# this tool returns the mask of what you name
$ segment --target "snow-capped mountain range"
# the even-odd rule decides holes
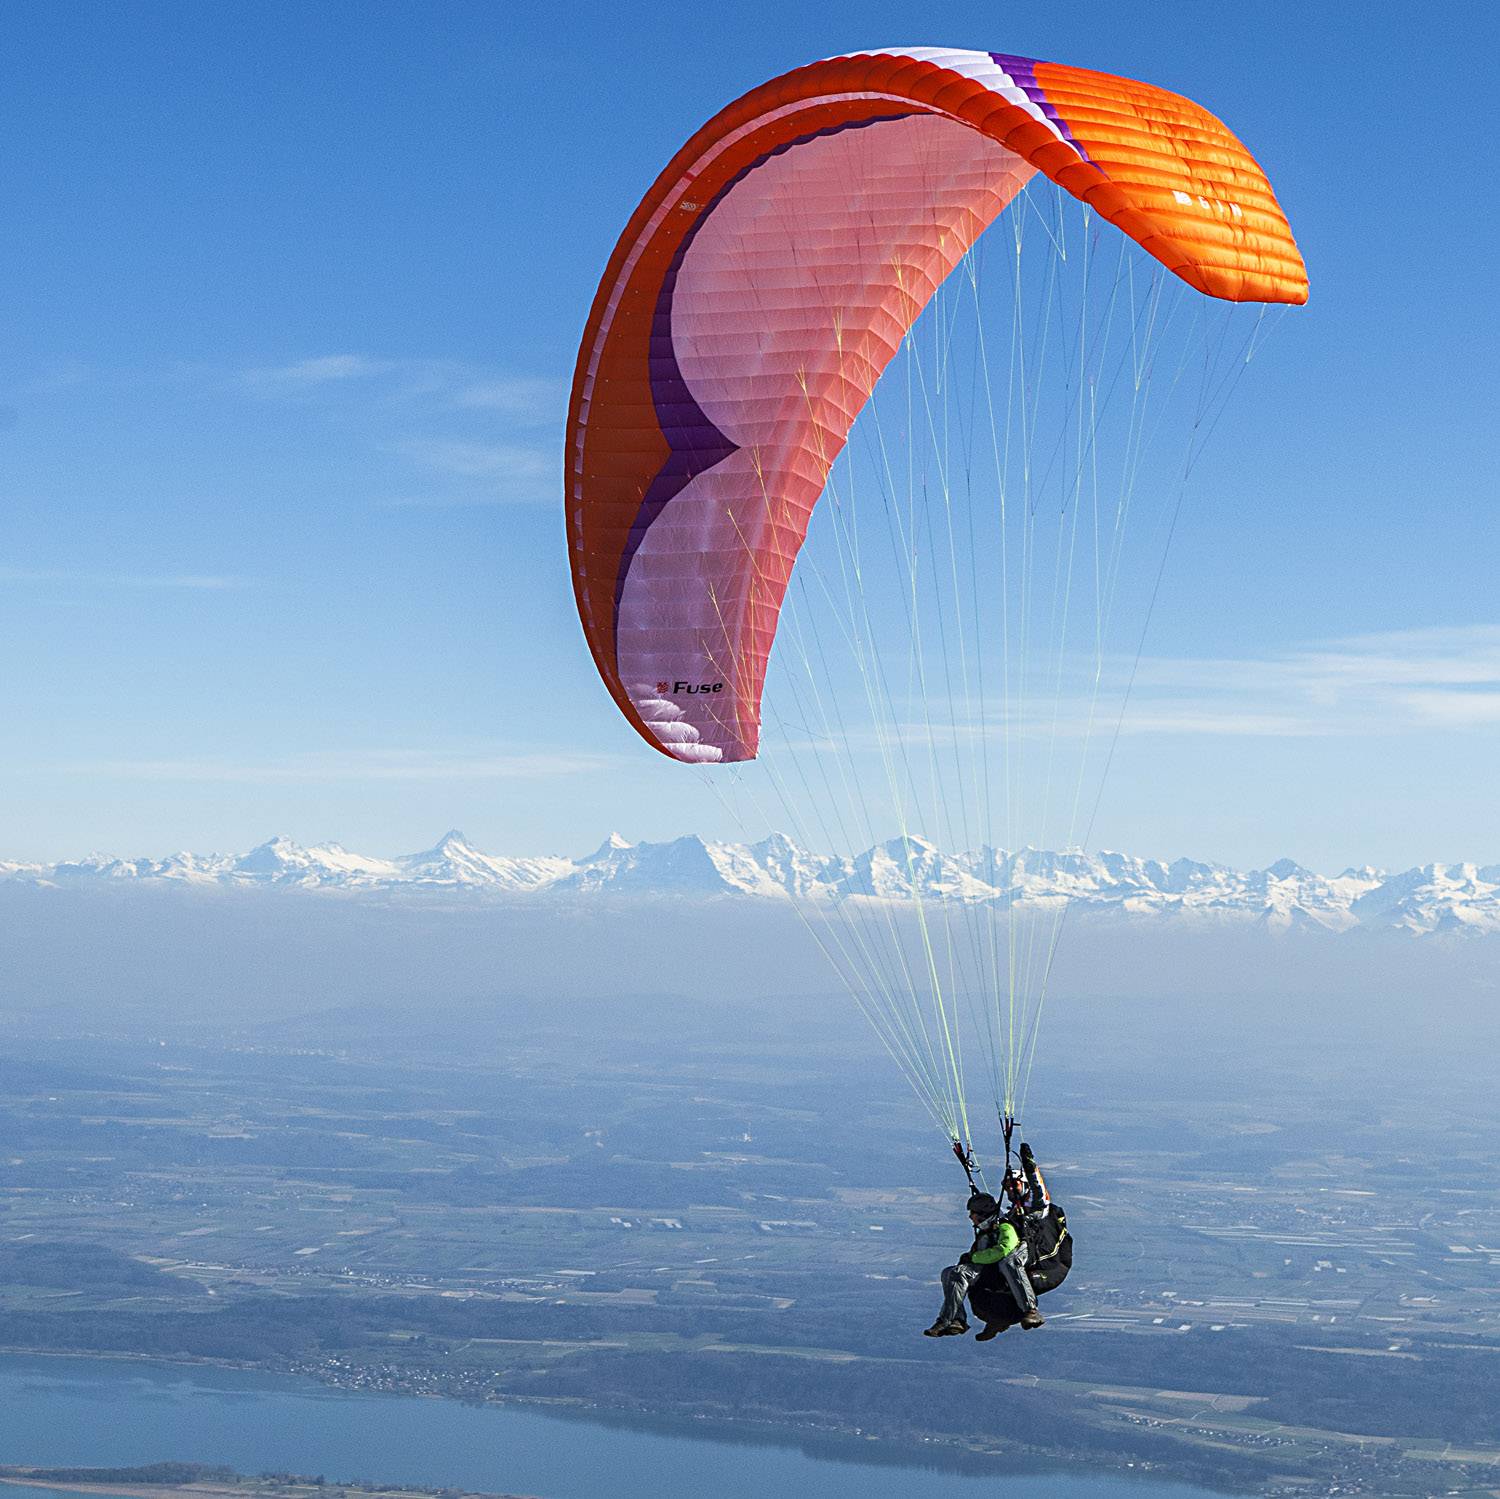
[[[510,857],[483,853],[455,830],[426,851],[389,859],[355,854],[334,843],[305,847],[279,836],[239,856],[176,854],[161,859],[92,857],[48,865],[0,862],[0,880],[46,886],[133,882],[186,886],[285,887],[379,894],[464,892],[479,896],[534,899],[610,895],[646,898],[875,899],[896,902],[944,900],[1046,912],[1070,902],[1075,909],[1137,919],[1257,924],[1274,929],[1395,930],[1417,934],[1500,933],[1500,864],[1431,864],[1395,873],[1364,867],[1325,877],[1287,860],[1248,873],[1187,859],[1166,863],[1110,852],[981,849],[951,856],[921,838],[888,840],[851,858],[811,853],[780,833],[753,844],[708,842],[696,836],[633,845],[613,834],[585,857]]]

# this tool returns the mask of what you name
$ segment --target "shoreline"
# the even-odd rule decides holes
[[[499,1492],[317,1482],[294,1475],[283,1480],[236,1475],[215,1480],[201,1479],[181,1482],[137,1480],[105,1481],[64,1479],[54,1476],[36,1476],[22,1469],[0,1468],[0,1484],[65,1492],[119,1496],[123,1499],[160,1499],[167,1493],[193,1499],[243,1499],[248,1493],[267,1499],[349,1499],[434,1499],[441,1494],[447,1499],[538,1499],[538,1496]],[[37,1474],[56,1475],[57,1469],[37,1469]]]
[[[574,1396],[490,1395],[476,1400],[429,1390],[358,1389],[308,1370],[189,1355],[177,1358],[134,1352],[29,1349],[0,1345],[0,1356],[146,1364],[163,1370],[209,1368],[286,1380],[300,1380],[355,1397],[426,1399],[520,1411],[601,1426],[720,1441],[732,1445],[792,1448],[833,1461],[896,1468],[942,1467],[977,1474],[987,1471],[1034,1475],[1063,1472],[1128,1481],[1171,1481],[1233,1499],[1262,1492],[1261,1485],[1190,1474],[1152,1461],[1119,1456],[1118,1461],[1088,1461],[1018,1444],[1010,1448],[970,1445],[943,1435],[882,1435],[860,1428],[810,1420],[778,1419],[676,1408],[647,1408],[591,1402]],[[354,1485],[326,1484],[319,1488],[309,1485],[297,1498],[347,1490],[351,1494],[452,1494],[453,1490],[361,1489]],[[10,1475],[8,1483],[122,1495],[128,1491],[112,1484],[93,1488],[53,1481],[44,1486]],[[176,1485],[140,1485],[139,1499],[160,1499],[163,1494],[185,1492]],[[198,1499],[226,1499],[251,1492],[247,1484]],[[510,1499],[514,1496],[464,1496],[460,1499]]]

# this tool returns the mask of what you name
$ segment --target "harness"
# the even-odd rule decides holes
[[[1052,1203],[1042,1218],[1051,1220],[1055,1224],[1057,1231],[1056,1241],[1049,1250],[1039,1255],[1035,1255],[1035,1232],[1026,1235],[1030,1256],[1028,1263],[1040,1266],[1056,1258],[1061,1250],[1064,1243],[1070,1237],[1065,1212],[1059,1205]]]

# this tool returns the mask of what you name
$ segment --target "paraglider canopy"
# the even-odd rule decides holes
[[[978,238],[1037,172],[1049,177],[1199,292],[1231,302],[1302,303],[1308,291],[1303,264],[1267,177],[1233,133],[1198,104],[1149,84],[1001,53],[897,47],[813,63],[755,89],[711,119],[674,157],[635,212],[608,264],[587,323],[575,375],[567,440],[567,524],[577,606],[598,670],[622,713],[651,745],[681,762],[739,761],[756,756],[765,671],[789,579],[815,505],[855,418],[924,306]]]

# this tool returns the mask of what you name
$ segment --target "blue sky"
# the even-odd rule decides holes
[[[455,823],[498,852],[581,852],[614,826],[633,838],[735,831],[703,786],[639,744],[595,684],[573,613],[561,542],[559,441],[565,392],[585,312],[614,237],[662,162],[720,104],[778,72],[822,55],[901,41],[995,48],[1138,76],[1198,97],[1245,137],[1274,180],[1311,267],[1312,303],[1285,320],[1233,407],[1203,473],[1217,503],[1196,505],[1179,539],[1094,841],[1137,852],[1263,864],[1285,853],[1315,867],[1500,856],[1500,528],[1495,524],[1493,211],[1483,190],[1482,143],[1496,138],[1496,11],[1488,2],[1445,6],[1440,26],[1410,6],[1314,7],[1272,1],[1233,12],[1188,3],[809,7],[777,1],[749,7],[575,5],[567,14],[500,4],[12,4],[2,60],[8,231],[0,239],[0,557],[2,858],[244,847],[278,831],[385,853],[416,849]]]

